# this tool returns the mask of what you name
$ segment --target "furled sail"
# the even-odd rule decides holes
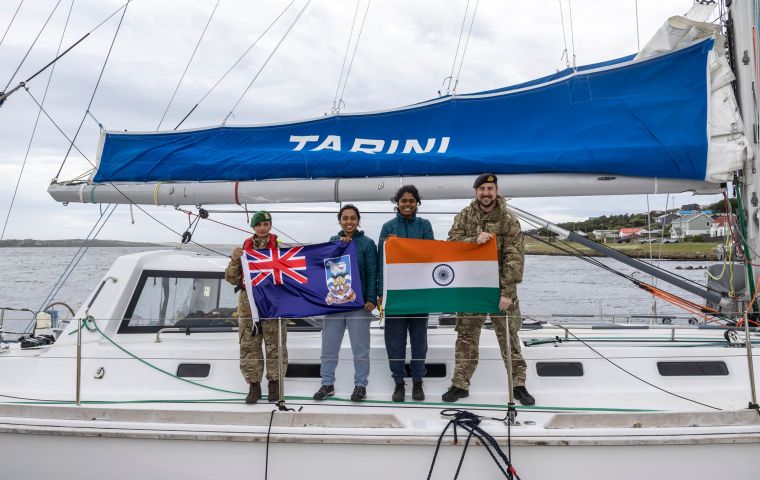
[[[514,87],[473,94],[446,97],[398,109],[362,114],[341,114],[308,121],[247,127],[227,126],[172,132],[146,133],[105,132],[94,182],[229,181],[440,175],[471,175],[486,171],[504,174],[556,173],[584,173],[699,180],[718,182],[725,180],[724,174],[736,170],[736,161],[745,147],[738,137],[717,151],[710,151],[710,55],[715,41],[709,38],[669,53],[641,60],[624,59],[568,71]]]

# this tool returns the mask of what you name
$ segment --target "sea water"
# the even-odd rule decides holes
[[[662,315],[679,316],[674,319],[678,324],[687,321],[690,314],[659,299],[655,304],[652,296],[634,285],[631,281],[574,257],[526,255],[524,279],[518,288],[522,314],[527,319],[562,321],[598,321],[600,316],[606,321],[625,322],[650,322],[655,306],[659,323]],[[64,301],[76,311],[97,286],[115,259],[119,256],[142,251],[156,250],[156,247],[101,247],[88,249],[81,260],[51,301],[46,299],[77,252],[77,248],[0,248],[0,307],[28,308],[35,311],[53,301]],[[706,281],[705,268],[710,262],[694,261],[658,261],[652,261],[666,270],[704,285]],[[598,258],[602,263],[646,283],[653,283],[666,290],[701,304],[701,299],[610,259]],[[28,313],[6,312],[5,331],[16,331],[28,322],[31,317]],[[218,247],[214,249],[221,252],[231,251],[232,246]]]

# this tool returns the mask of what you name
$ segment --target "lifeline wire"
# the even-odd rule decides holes
[[[4,237],[12,210],[14,205],[18,190],[25,168],[37,129],[40,117],[42,112],[41,106],[37,113],[33,128],[25,154],[13,193],[12,197],[0,236],[1,241]],[[74,3],[74,0],[72,0],[61,35],[56,54],[57,57],[60,52],[63,40],[67,29]],[[52,78],[54,73],[55,65],[52,66],[45,88],[41,103],[41,105],[44,105]]]
[[[160,120],[156,129],[158,131],[160,128],[162,123],[165,118],[174,99],[187,72],[204,37],[208,27],[212,20],[221,0],[217,0],[215,5],[196,45],[179,80],[167,105]]]
[[[285,13],[295,2],[295,0],[291,0],[291,1],[248,48],[238,58],[225,72],[222,76],[196,103],[174,128],[176,131],[184,122],[196,109],[216,88],[227,76],[254,47],[263,37],[279,20]]]
[[[227,121],[237,107],[258,78],[268,63],[300,19],[302,15],[310,4],[312,0],[308,0],[289,27],[283,35],[270,54],[256,73],[251,81],[225,118],[222,124],[226,124]]]
[[[14,72],[9,79],[2,91],[6,91],[21,68],[33,48],[60,4],[62,0],[58,0],[53,9],[47,18],[42,27],[20,62],[18,66]]]
[[[83,116],[70,144],[59,169],[53,180],[56,181],[62,170],[74,144],[80,132],[84,122],[91,107],[98,89],[113,48],[118,35],[129,4],[128,1],[123,7],[122,14],[105,58],[92,94]]]
[[[0,45],[1,47],[3,43],[6,37],[6,36],[11,28],[20,9],[24,2],[24,0],[21,0],[12,17],[10,22],[3,35],[0,39]]]

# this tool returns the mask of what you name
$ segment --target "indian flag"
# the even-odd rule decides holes
[[[500,295],[496,243],[492,240],[482,245],[467,243],[390,237],[385,242],[384,263],[383,307],[387,315],[398,315],[418,313],[451,312],[497,313]]]

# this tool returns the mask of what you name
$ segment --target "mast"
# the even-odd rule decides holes
[[[758,90],[757,79],[758,60],[757,43],[757,8],[754,0],[726,0],[726,5],[729,9],[728,33],[729,45],[733,70],[736,77],[735,88],[739,108],[743,122],[744,135],[749,143],[743,159],[743,171],[739,183],[741,188],[739,200],[745,211],[739,214],[740,225],[746,233],[747,245],[742,247],[747,258],[752,260],[753,252],[760,250],[760,225],[758,221],[758,185],[760,185],[760,173],[757,168],[755,153],[759,147],[757,95]],[[756,282],[751,260],[747,264],[748,285],[751,289],[748,293],[748,297],[752,296]]]

